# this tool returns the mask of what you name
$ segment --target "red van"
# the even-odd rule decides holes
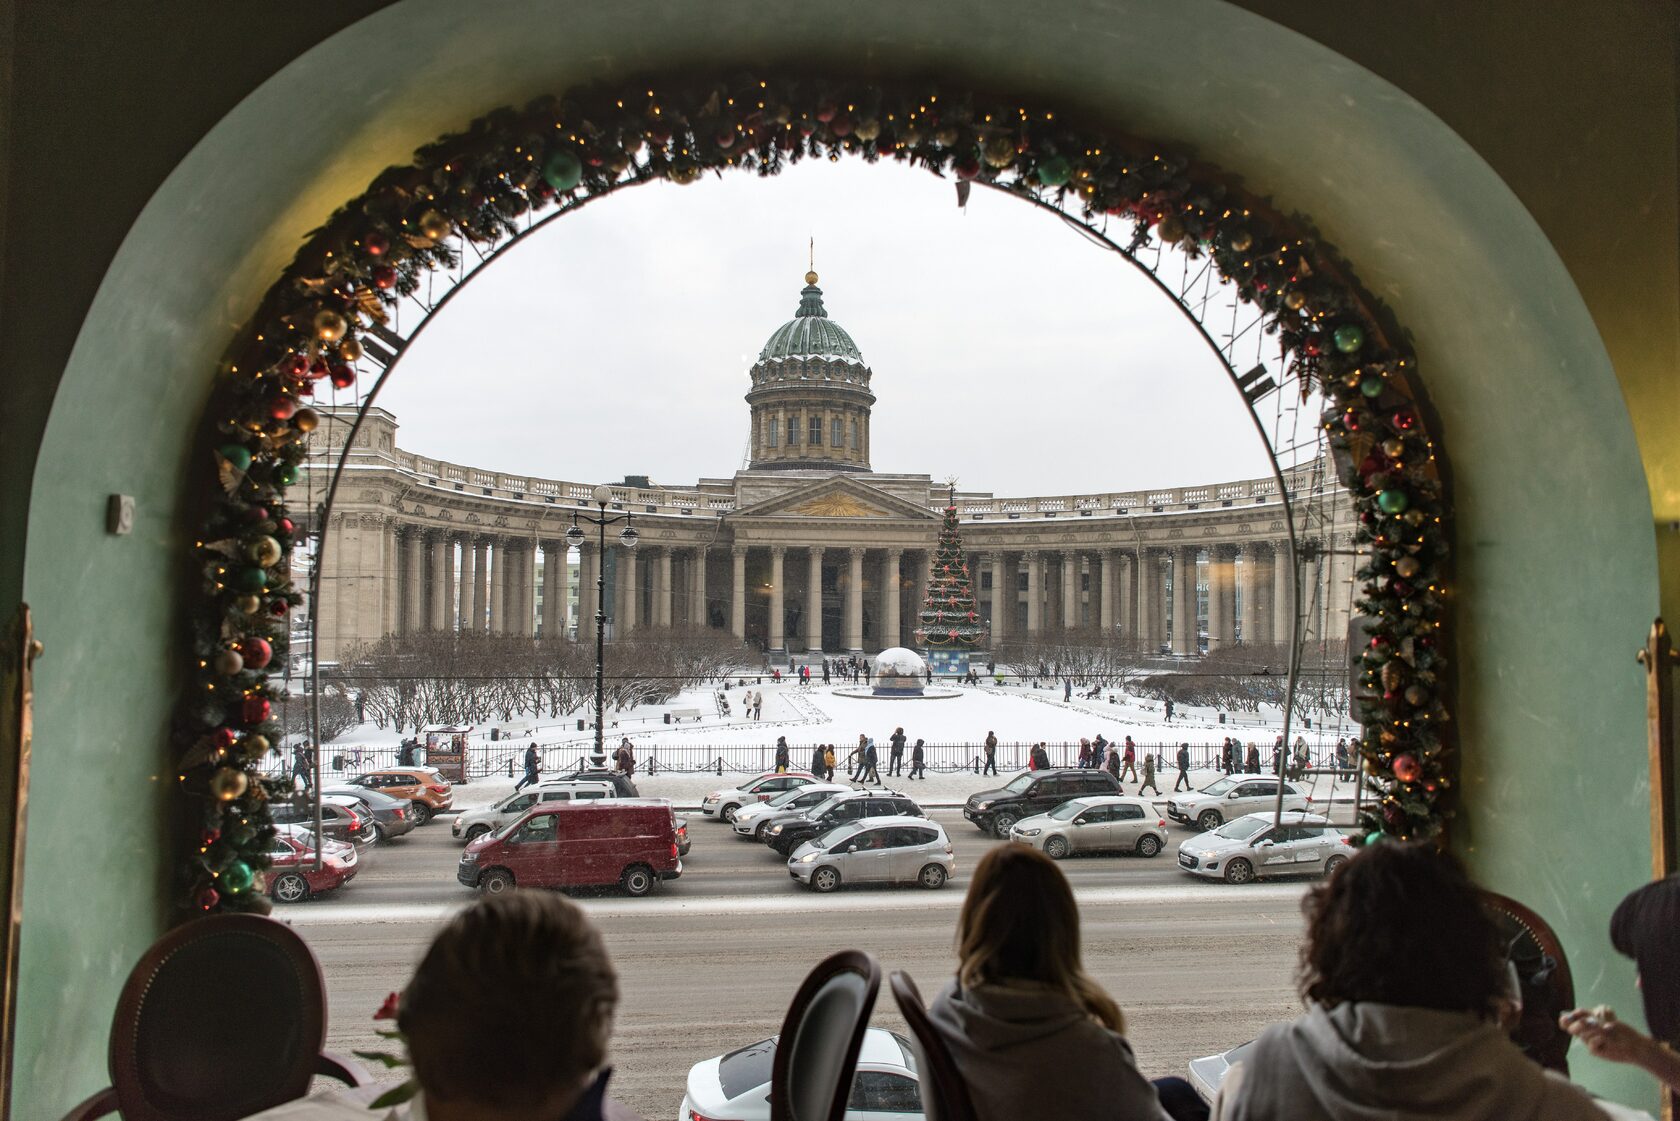
[[[557,888],[619,884],[629,896],[646,896],[658,880],[673,879],[682,874],[675,817],[668,802],[652,800],[615,799],[598,801],[542,802],[504,830],[469,843],[456,870],[459,882],[494,895],[517,886]]]

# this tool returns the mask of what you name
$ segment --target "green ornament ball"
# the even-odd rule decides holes
[[[1384,379],[1379,376],[1373,375],[1364,378],[1360,383],[1359,387],[1362,394],[1369,398],[1374,398],[1380,395],[1385,387]]]
[[[1337,349],[1344,354],[1350,354],[1356,352],[1363,346],[1364,336],[1363,329],[1356,325],[1348,324],[1336,328],[1333,334],[1333,342]]]
[[[244,568],[239,574],[237,580],[237,586],[241,591],[249,593],[259,593],[267,589],[268,577],[263,567]]]
[[[229,444],[221,447],[218,451],[219,455],[237,469],[243,471],[249,469],[252,462],[252,454],[248,447],[237,444]]]
[[[552,153],[544,163],[543,176],[546,182],[557,192],[570,191],[580,183],[583,169],[581,161],[576,154],[568,150],[561,149]]]
[[[1378,506],[1385,513],[1391,515],[1398,515],[1403,513],[1409,505],[1409,499],[1406,493],[1402,490],[1390,488],[1379,492],[1377,499]]]
[[[234,860],[222,869],[219,879],[221,887],[232,894],[239,894],[249,889],[255,881],[255,874],[249,865],[242,861]]]
[[[1386,834],[1379,830],[1373,830],[1364,837],[1364,844],[1372,846],[1377,845],[1385,840]]]
[[[1072,170],[1069,160],[1060,156],[1051,156],[1039,162],[1035,170],[1038,178],[1044,185],[1054,187],[1064,185],[1071,178]]]
[[[299,476],[298,468],[292,464],[284,464],[275,471],[274,481],[279,485],[285,487],[295,484]]]

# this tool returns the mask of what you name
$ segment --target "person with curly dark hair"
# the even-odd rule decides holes
[[[1306,1013],[1295,1021],[1267,1028],[1226,1076],[1212,1110],[1217,1121],[1606,1121],[1587,1092],[1525,1058],[1498,1022],[1510,996],[1502,942],[1477,888],[1456,858],[1427,844],[1387,842],[1365,848],[1307,896],[1303,904],[1308,929],[1297,978]]]

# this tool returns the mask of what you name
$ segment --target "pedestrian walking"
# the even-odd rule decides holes
[[[616,768],[628,776],[634,775],[635,762],[633,746],[629,738],[625,736],[614,755]]]
[[[863,682],[867,686],[870,682],[871,673],[869,664],[865,661],[861,667]]]
[[[831,673],[829,660],[825,659],[823,663],[822,676],[824,686],[831,684]]]
[[[1190,763],[1190,749],[1188,743],[1181,743],[1177,753],[1178,778],[1175,783],[1175,793],[1182,789],[1193,789],[1188,774]]]
[[[924,741],[918,737],[911,750],[911,768],[908,778],[913,779],[925,779],[925,760]]]
[[[790,769],[790,749],[784,736],[778,736],[774,756],[775,772],[779,774],[787,773]]]
[[[1350,758],[1348,743],[1345,737],[1338,740],[1335,750],[1335,762],[1337,770],[1337,783],[1352,782],[1352,774],[1349,768]]]
[[[863,782],[884,785],[878,772],[878,755],[875,741],[871,738],[867,738],[864,749],[864,760],[866,771]]]
[[[762,690],[757,690],[754,694],[754,708],[753,719],[758,722],[762,717],[762,710],[764,699]]]
[[[535,784],[538,780],[540,769],[540,757],[536,742],[531,742],[524,755],[524,777],[516,785],[513,791],[517,792],[526,786]]]
[[[1071,679],[1064,679],[1064,702],[1070,702],[1072,694],[1072,684]]]
[[[1292,775],[1290,776],[1297,781],[1303,778],[1310,765],[1310,754],[1308,746],[1303,736],[1298,736],[1295,744]]]
[[[813,747],[812,751],[810,767],[811,774],[815,776],[823,776],[825,769],[825,746],[820,744]]]
[[[984,743],[985,764],[982,773],[996,776],[998,772],[996,762],[997,738],[994,731],[989,730]]]
[[[1261,774],[1258,746],[1251,743],[1248,747],[1246,761],[1246,772],[1250,774]]]
[[[833,783],[837,759],[833,745],[828,745],[824,751],[823,757],[825,781]]]
[[[1041,741],[1032,748],[1031,756],[1032,768],[1036,770],[1046,770],[1051,767],[1046,744]]]
[[[1155,757],[1152,753],[1146,752],[1143,757],[1142,772],[1138,794],[1142,796],[1144,789],[1153,789],[1155,794],[1159,796],[1161,792],[1156,784],[1155,777],[1156,772]]]
[[[1120,751],[1116,748],[1111,748],[1107,755],[1106,768],[1111,775],[1114,776],[1118,784],[1120,772]]]
[[[313,788],[313,773],[314,755],[313,750],[308,743],[302,743],[295,748],[292,770],[293,787],[301,780],[303,790],[306,794]]]
[[[860,734],[858,745],[848,758],[848,773],[850,781],[857,782],[862,780],[862,776],[866,773],[865,750],[869,741],[866,735]]]
[[[896,727],[894,732],[889,739],[890,744],[889,761],[889,775],[896,775],[902,772],[905,747],[907,738],[902,727]]]
[[[1087,769],[1091,767],[1092,763],[1091,757],[1092,753],[1091,745],[1089,740],[1082,737],[1080,741],[1080,747],[1077,765],[1079,769]]]
[[[1128,772],[1135,782],[1138,778],[1138,774],[1136,766],[1136,747],[1131,737],[1127,735],[1122,752],[1122,765],[1118,776],[1123,780]]]

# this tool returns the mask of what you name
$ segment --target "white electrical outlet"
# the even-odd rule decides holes
[[[135,509],[134,497],[127,495],[113,494],[108,496],[107,513],[107,531],[113,535],[127,535],[132,531]]]

